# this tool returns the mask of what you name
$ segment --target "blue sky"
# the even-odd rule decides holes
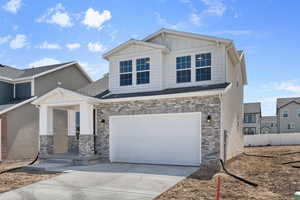
[[[98,79],[108,71],[108,63],[100,57],[104,52],[131,38],[140,39],[163,27],[179,30],[222,37],[234,40],[237,48],[245,50],[247,63],[248,83],[245,90],[245,102],[262,101],[262,110],[264,115],[275,115],[275,101],[277,97],[300,96],[300,66],[299,62],[300,52],[299,46],[300,42],[300,0],[289,0],[289,4],[279,0],[149,0],[130,0],[126,1],[114,0],[105,1],[95,0],[76,1],[66,0],[37,1],[31,0],[0,0],[0,63],[23,68],[40,65],[73,60],[79,61],[89,73],[93,79]]]

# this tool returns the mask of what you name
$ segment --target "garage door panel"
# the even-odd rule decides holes
[[[191,165],[197,165],[200,163],[201,125],[200,113],[176,113],[174,114],[144,115],[118,116],[114,116],[110,118],[110,158],[112,162],[126,162],[141,163],[164,164]]]

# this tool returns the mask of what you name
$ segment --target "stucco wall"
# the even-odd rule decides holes
[[[52,73],[39,77],[35,80],[35,96],[39,96],[44,94],[58,87],[61,87],[72,90],[76,90],[81,88],[85,86],[90,83],[86,77],[74,66],[70,66],[60,70],[56,71]],[[59,86],[58,82],[62,83]]]
[[[20,107],[7,113],[7,159],[10,160],[17,160],[34,158],[38,151],[38,142],[39,138],[38,133],[38,120],[39,116],[38,109],[34,107],[34,106],[30,104],[25,105]]]
[[[204,97],[195,97],[157,100],[137,101],[101,104],[96,106],[97,112],[97,137],[96,141],[97,151],[103,157],[109,157],[109,116],[118,115],[152,114],[169,113],[196,112],[202,112],[202,143],[201,147],[202,159],[202,163],[205,163],[218,160],[220,155],[220,122],[221,108],[219,96],[208,96]],[[210,124],[207,120],[207,115],[211,115],[212,122]],[[100,123],[104,119],[106,123]],[[171,142],[174,138],[170,138]]]
[[[241,70],[239,65],[234,65],[227,56],[228,74],[228,81],[231,82],[230,88],[223,94],[222,99],[222,116],[221,151],[221,155],[224,160],[224,150],[226,153],[226,159],[229,159],[243,152],[243,134],[242,130],[243,124],[243,104],[244,86],[242,80]],[[224,131],[228,132],[227,133],[226,150],[224,143]]]

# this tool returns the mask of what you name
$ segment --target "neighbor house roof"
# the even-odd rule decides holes
[[[109,79],[109,75],[107,74],[100,79],[78,90],[77,91],[83,94],[95,97],[100,94],[107,90],[108,90]]]
[[[275,116],[263,116],[261,119],[262,122],[276,122],[277,121],[277,117]]]
[[[261,113],[261,103],[257,102],[253,102],[255,103],[244,103],[244,113]]]
[[[25,79],[29,79],[34,77],[38,77],[52,72],[69,66],[74,65],[73,64],[77,66],[80,71],[85,75],[90,82],[92,82],[92,80],[89,76],[76,61],[72,61],[70,62],[66,62],[52,65],[42,66],[25,69],[19,69],[12,67],[4,65],[0,65],[0,78],[5,79],[9,81],[16,81]]]
[[[300,104],[300,97],[293,97],[289,98],[278,98],[277,101],[277,109],[279,109],[293,102]]]
[[[6,104],[1,104],[0,107],[0,115],[10,111],[25,104],[30,102],[37,98],[38,97],[32,97],[30,98],[24,99],[20,99],[14,100],[10,102],[9,102]]]

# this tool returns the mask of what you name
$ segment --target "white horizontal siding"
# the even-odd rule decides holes
[[[109,87],[113,94],[146,91],[152,91],[170,88],[202,85],[217,84],[226,82],[226,72],[225,67],[226,63],[225,54],[225,49],[223,45],[219,45],[214,42],[175,36],[167,34],[166,36],[154,38],[151,42],[164,45],[170,49],[170,53],[166,54],[162,53],[161,50],[156,49],[139,45],[132,45],[114,54],[110,59],[110,74]],[[208,81],[196,81],[195,55],[201,53],[212,53],[212,79]],[[192,72],[191,70],[192,80],[188,83],[176,83],[176,57],[181,56],[185,56],[190,54],[192,58]],[[137,58],[143,58],[146,57],[150,57],[150,84],[136,85],[136,66],[135,62]],[[123,60],[133,60],[133,84],[130,86],[120,86],[119,62]]]

